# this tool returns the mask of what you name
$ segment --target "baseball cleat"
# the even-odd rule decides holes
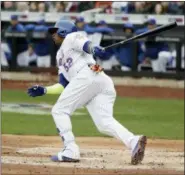
[[[55,162],[79,162],[80,160],[80,153],[78,145],[74,144],[76,143],[72,143],[70,144],[63,149],[62,151],[58,152],[58,154],[51,157],[51,160]]]
[[[62,158],[63,159],[59,160],[57,155],[55,155],[51,157],[51,160],[55,162],[68,162],[75,163],[81,161],[77,159],[73,159],[68,157],[62,156]]]
[[[131,163],[132,165],[136,165],[140,163],[141,163],[142,159],[143,161],[145,151],[145,147],[147,142],[147,137],[145,136],[141,136],[138,141],[132,153]]]

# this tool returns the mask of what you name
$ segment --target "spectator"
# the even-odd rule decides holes
[[[135,7],[135,2],[131,1],[132,2],[128,2],[128,7],[127,5],[128,11],[128,13],[132,13],[130,14],[134,13]]]
[[[94,2],[92,1],[80,1],[77,7],[77,12],[81,12],[91,9],[93,9],[94,5]]]
[[[47,5],[43,2],[42,2],[38,4],[38,12],[42,12],[43,13],[47,11],[46,6]]]
[[[100,45],[100,41],[101,43],[102,48],[103,47],[107,45],[113,44],[112,43],[112,41],[106,41],[101,42],[101,40],[102,39],[104,34],[109,35],[111,36],[114,32],[114,30],[108,26],[106,22],[103,20],[102,20],[97,24],[97,28],[96,31],[93,35],[93,40],[94,40],[93,44],[98,45]],[[119,65],[119,63],[116,58],[114,52],[114,50],[112,49],[108,49],[102,57],[96,58],[98,64],[99,64],[106,70],[111,70],[113,66],[115,66]]]
[[[116,48],[115,49],[116,56],[118,59],[121,65],[121,70],[124,71],[130,71],[132,66],[133,54],[133,48],[132,43],[127,43],[129,44],[122,45]],[[129,23],[125,23],[127,24],[124,24],[123,29],[123,31],[126,37],[130,36],[134,34],[134,28],[133,24]]]
[[[115,13],[128,13],[128,2],[120,1],[114,1],[112,4],[112,12]]]
[[[20,66],[28,66],[28,43],[26,38],[18,38],[17,41],[17,53],[18,51],[17,60],[17,64]],[[22,32],[26,32],[26,31],[23,25],[19,23],[18,18],[18,16],[16,15],[12,15],[11,18],[11,25],[8,27],[7,32],[16,32],[20,33]],[[9,47],[12,52],[12,38],[8,38],[7,40],[8,44]]]
[[[184,9],[185,11],[184,7],[185,8],[183,0],[182,2],[169,2],[168,10],[169,14],[184,14]]]
[[[185,12],[185,2],[183,1],[178,1],[176,2],[179,8],[178,12],[177,10],[177,14],[180,13],[178,14],[183,14],[184,16]]]
[[[14,2],[10,1],[3,1],[5,2],[1,2],[1,8],[5,10],[6,11],[15,11],[15,6]]]
[[[37,39],[35,43],[34,50],[37,56],[38,56],[37,59],[37,66],[40,67],[50,67],[51,65],[51,59],[50,55],[49,42],[48,38],[42,38],[40,39],[41,38]],[[34,29],[33,30],[34,32],[43,33],[41,34],[45,33],[46,35],[48,28],[46,25],[44,20],[43,19],[39,21],[38,22]]]
[[[107,5],[109,6],[105,6],[107,7],[103,9],[103,13],[112,14],[112,9],[111,5]]]
[[[159,2],[157,5],[156,3],[155,9],[155,13],[158,15],[162,15],[164,12],[163,7]]]
[[[45,1],[37,2],[30,2],[30,6],[28,10],[28,4],[29,3],[22,1],[20,2],[16,2],[16,4],[20,4],[16,7],[18,11],[29,11],[27,10],[34,12],[36,11],[45,12],[49,10],[49,11],[66,12],[79,12],[95,8],[102,8],[105,13],[120,13],[141,14],[155,14],[157,11],[157,15],[163,8],[163,14],[184,14],[184,10],[185,10],[183,1],[175,2],[176,1],[168,2],[164,1],[160,2],[159,1],[155,2],[151,2],[147,1],[147,2],[142,1],[138,2],[111,2],[105,1],[99,2],[101,1],[93,2],[81,2],[83,1],[77,2],[66,2],[68,1],[60,2]],[[1,8],[10,11],[14,11],[15,9],[14,2],[6,1],[1,3]],[[41,4],[39,8],[39,11],[38,8],[38,4]]]
[[[144,6],[145,4],[145,2],[141,1],[143,2],[135,2],[134,11],[134,13],[138,14],[142,14],[145,10]]]
[[[166,70],[167,63],[172,59],[172,55],[170,51],[169,50],[168,44],[165,42],[158,42],[154,41],[155,37],[153,36],[148,38],[148,41],[145,42],[145,46],[146,50],[144,54],[145,58],[145,62],[151,63],[153,71],[156,72],[165,72]],[[152,18],[147,21],[147,26],[146,31],[149,30],[153,29],[157,26],[156,24],[156,20],[153,18]]]
[[[96,1],[95,4],[95,8],[107,8],[107,7],[112,5],[112,2],[110,1]]]
[[[170,3],[166,1],[162,2],[160,4],[162,7],[161,8],[162,8],[162,10],[163,10],[164,14],[168,14],[170,12],[170,9],[169,9]],[[155,10],[156,8],[160,8],[160,7],[155,7]],[[159,4],[159,3],[158,4]],[[156,4],[157,5],[157,4]]]
[[[21,1],[17,1],[19,2],[16,2],[16,5],[17,11],[21,12],[25,12],[29,11],[29,9],[28,2]]]
[[[153,14],[154,12],[155,2],[150,1],[146,1],[144,5],[144,13],[147,14]]]
[[[55,8],[56,12],[65,12],[65,6],[64,2],[57,1],[55,5]]]
[[[30,1],[29,10],[31,12],[37,12],[38,10],[37,3],[33,1],[31,3]]]
[[[75,1],[71,2],[68,2],[66,6],[66,10],[65,8],[66,12],[77,12],[77,10],[79,2],[73,2]]]

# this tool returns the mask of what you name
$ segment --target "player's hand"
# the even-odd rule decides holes
[[[35,85],[30,88],[28,88],[28,92],[27,90],[28,95],[32,97],[41,96],[45,94],[46,92],[46,88],[42,86]]]
[[[93,56],[98,57],[103,57],[105,53],[105,52],[102,47],[98,46],[94,46],[96,47],[93,47]]]

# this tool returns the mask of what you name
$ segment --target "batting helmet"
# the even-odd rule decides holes
[[[73,22],[66,20],[60,20],[57,22],[56,23],[54,27],[50,27],[48,30],[49,33],[52,34],[57,33],[60,37],[65,38],[67,34],[74,32],[78,31],[77,30],[77,28]]]

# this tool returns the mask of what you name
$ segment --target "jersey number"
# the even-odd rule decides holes
[[[73,59],[69,57],[69,59],[68,57],[66,61],[63,65],[62,63],[62,59],[59,60],[59,66],[63,66],[66,71],[67,72],[68,72],[70,67],[71,67],[73,63]]]

